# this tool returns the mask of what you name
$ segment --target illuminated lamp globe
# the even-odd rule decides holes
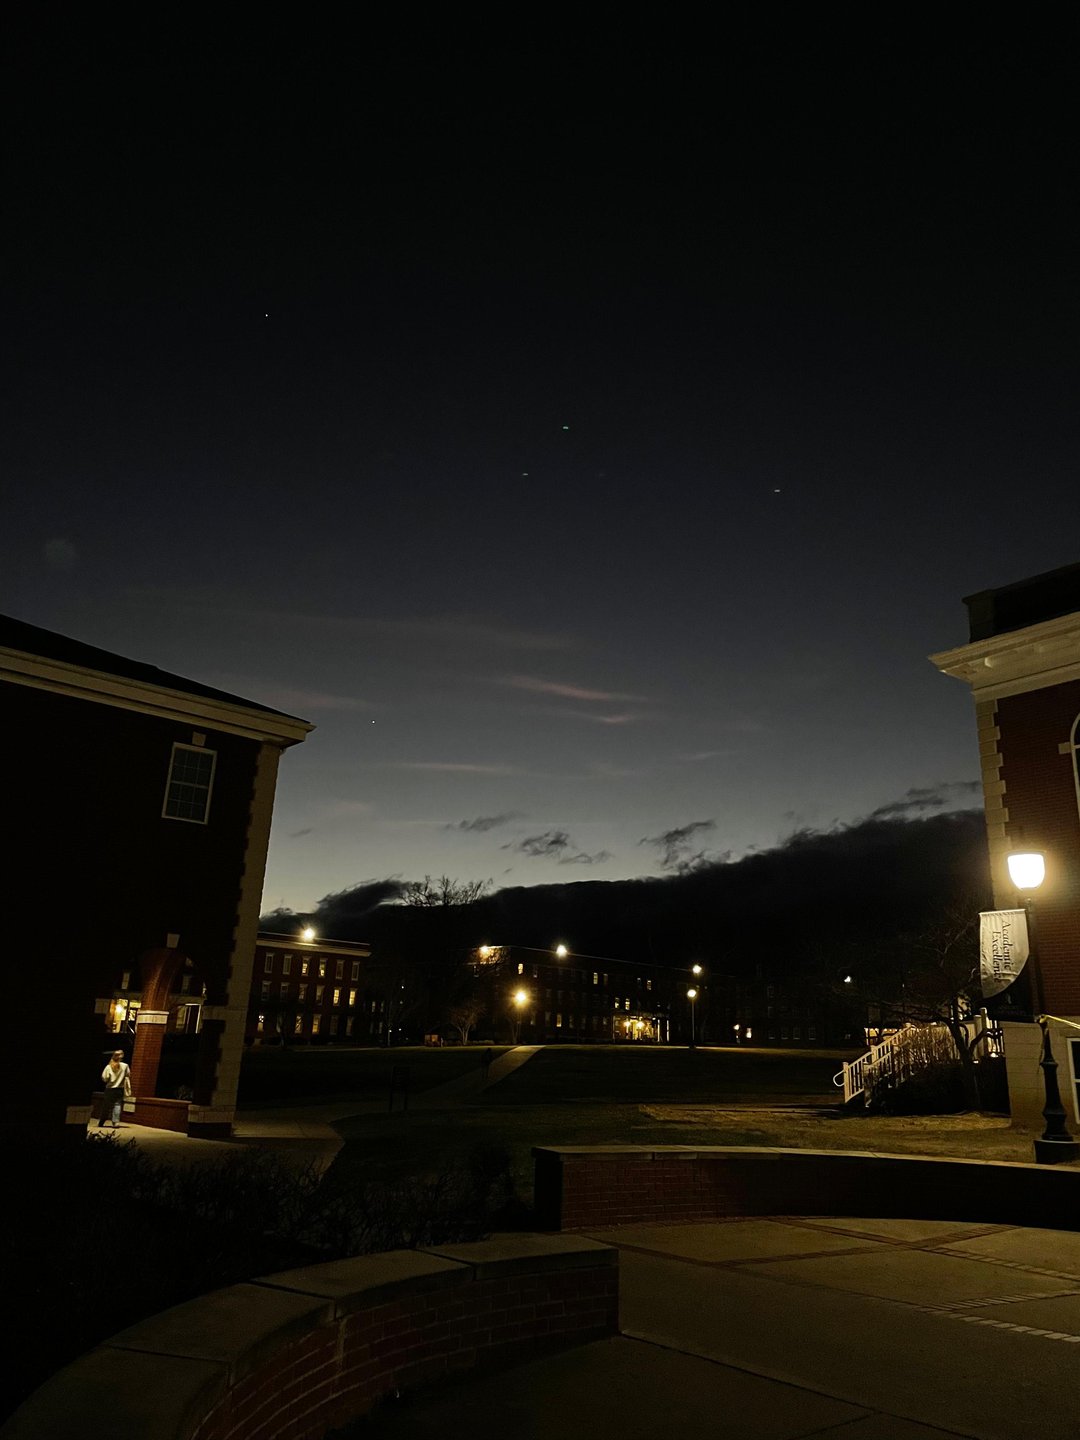
[[[565,944],[559,943],[561,944],[556,945],[554,952],[557,958],[562,959],[566,958],[569,953],[568,949]]]
[[[301,931],[301,937],[303,941],[310,942],[316,938],[316,932],[313,926],[305,926]]]
[[[1017,890],[1028,891],[1036,889],[1042,884],[1045,877],[1045,858],[1041,852],[1010,853],[1007,860],[1010,877]]]
[[[700,976],[702,973],[702,965],[695,963],[691,968],[694,976]]]
[[[691,987],[687,991],[687,998],[693,1001],[696,999],[698,993],[696,988]]]
[[[525,1005],[528,1001],[528,995],[526,991],[522,989],[515,992],[513,999],[515,1004],[520,1007]]]

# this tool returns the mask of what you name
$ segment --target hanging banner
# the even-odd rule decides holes
[[[1026,912],[1022,908],[980,913],[980,968],[983,997],[990,998],[1002,992],[1012,984],[1023,969],[1029,955],[1029,944]]]

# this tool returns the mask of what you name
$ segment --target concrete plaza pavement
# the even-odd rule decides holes
[[[1080,1234],[956,1222],[773,1217],[676,1226],[631,1227],[592,1234],[620,1249],[620,1336],[480,1379],[465,1380],[386,1406],[347,1433],[372,1440],[432,1439],[489,1424],[519,1440],[557,1436],[573,1440],[655,1440],[656,1434],[721,1435],[733,1440],[921,1440],[957,1435],[977,1440],[1076,1440],[1080,1433]]]

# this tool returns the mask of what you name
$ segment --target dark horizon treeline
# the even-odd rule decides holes
[[[279,909],[263,917],[263,928],[288,931],[301,923],[312,923],[322,938],[370,942],[375,963],[464,963],[468,951],[482,943],[548,949],[561,942],[573,952],[673,967],[699,962],[718,972],[749,976],[759,966],[782,978],[828,967],[830,954],[843,966],[861,951],[876,951],[900,937],[930,930],[949,912],[989,908],[991,892],[983,812],[970,809],[919,819],[871,819],[826,833],[800,832],[774,849],[735,862],[711,864],[674,876],[620,881],[591,881],[501,889],[470,904],[425,908],[396,903],[406,887],[396,880],[367,882],[327,896],[307,915]]]

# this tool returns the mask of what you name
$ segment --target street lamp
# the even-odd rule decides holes
[[[1046,1122],[1043,1135],[1034,1142],[1035,1162],[1051,1164],[1071,1161],[1080,1157],[1080,1147],[1067,1130],[1057,1077],[1058,1066],[1052,1051],[1049,1017],[1045,1014],[1045,997],[1036,933],[1034,892],[1042,884],[1045,877],[1045,858],[1041,852],[1016,852],[1007,857],[1009,875],[1020,896],[1026,914],[1034,1007],[1042,1035],[1042,1055],[1040,1066],[1043,1071],[1046,1102],[1042,1112]]]
[[[696,1001],[698,994],[698,990],[694,987],[689,987],[686,993],[691,1005],[691,1032],[690,1049],[695,1048],[696,1040],[695,1013]]]
[[[691,972],[695,977],[699,977],[703,973],[703,969],[701,965],[696,962],[691,968]]]
[[[316,937],[316,933],[315,928],[309,925],[304,927],[301,931],[301,939],[306,942],[312,942]]]
[[[565,959],[569,953],[567,946],[565,944],[559,943],[554,948],[554,953],[557,959]]]
[[[514,1006],[512,1026],[513,1030],[513,1041],[516,1046],[518,1042],[519,1030],[524,1007],[529,1003],[528,991],[519,988],[514,994],[512,998]]]

